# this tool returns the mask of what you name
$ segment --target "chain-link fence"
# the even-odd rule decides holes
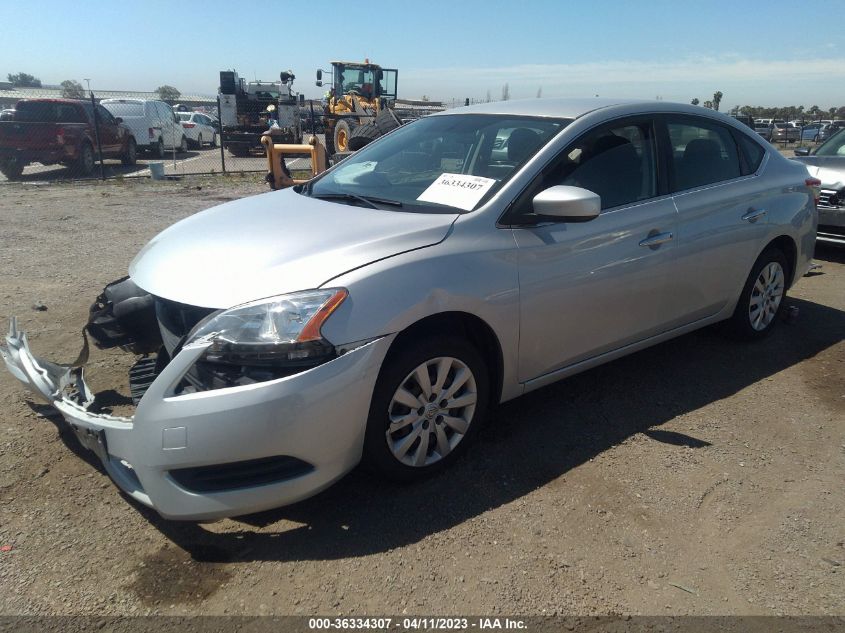
[[[238,127],[221,126],[221,101],[217,96],[181,95],[175,100],[163,101],[158,93],[75,90],[73,95],[63,88],[18,88],[0,83],[0,183],[19,180],[24,182],[125,177],[163,177],[240,172],[265,172],[268,164],[259,138],[273,123],[274,111],[253,107],[235,111]],[[300,102],[299,116],[292,139],[303,139],[313,131],[323,143],[322,102],[316,101]],[[396,100],[395,109],[403,122],[444,109],[441,103]],[[287,159],[288,169],[309,170],[311,164],[305,159]],[[232,104],[222,104],[227,113]]]
[[[259,143],[261,130],[268,128],[269,113],[254,123],[253,146],[229,147],[218,117],[219,105],[217,97],[198,95],[180,95],[178,102],[163,102],[156,93],[101,91],[81,91],[69,98],[60,89],[40,88],[0,88],[0,182],[19,181],[23,182],[124,177],[171,176],[233,172],[261,172],[267,169],[266,157]],[[301,129],[310,130],[310,107],[303,107]]]

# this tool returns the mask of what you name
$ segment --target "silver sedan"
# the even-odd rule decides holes
[[[807,166],[811,175],[817,177],[821,183],[820,201],[818,205],[819,221],[818,240],[845,247],[845,130],[840,130],[813,151],[808,148],[795,149],[796,160]]]
[[[98,345],[151,354],[134,367],[129,382],[138,404],[134,417],[107,416],[88,411],[93,398],[82,377],[86,354],[71,366],[58,366],[33,356],[14,319],[2,353],[10,371],[36,394],[57,408],[125,492],[169,518],[209,520],[293,503],[328,486],[363,461],[370,469],[396,480],[426,478],[462,457],[492,406],[584,370],[722,320],[739,338],[760,339],[777,325],[789,287],[808,270],[816,234],[818,181],[732,118],[696,107],[658,102],[538,99],[495,103],[453,110],[400,127],[302,186],[227,203],[179,222],[149,242],[130,265],[130,278],[111,284],[96,301],[87,330]]]

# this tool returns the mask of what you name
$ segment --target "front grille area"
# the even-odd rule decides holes
[[[216,311],[215,309],[192,306],[156,297],[155,302],[156,315],[165,347],[172,357],[173,350],[183,342],[184,338],[202,319]]]
[[[249,487],[278,483],[304,475],[314,470],[313,465],[292,456],[275,456],[265,458],[200,467],[179,469],[169,471],[170,476],[182,487],[188,491],[201,493],[226,491]]]
[[[819,196],[819,207],[834,208],[839,208],[843,206],[843,201],[840,192],[833,190],[822,189]]]

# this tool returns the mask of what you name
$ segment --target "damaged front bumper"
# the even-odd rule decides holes
[[[379,368],[389,345],[389,337],[375,340],[326,363],[294,375],[265,382],[180,395],[175,394],[176,387],[209,345],[206,341],[184,346],[163,369],[141,398],[133,417],[121,417],[89,412],[94,397],[85,382],[81,365],[87,360],[87,344],[76,364],[60,365],[33,356],[25,335],[12,317],[5,347],[0,346],[0,354],[10,372],[39,398],[58,410],[84,446],[96,453],[110,477],[125,493],[169,519],[210,520],[255,512],[295,502],[315,494],[343,476],[360,461],[371,396]]]

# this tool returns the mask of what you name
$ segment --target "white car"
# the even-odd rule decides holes
[[[178,112],[177,114],[189,143],[195,147],[200,148],[206,143],[213,147],[217,146],[217,123],[210,117],[204,114],[196,112]]]
[[[122,123],[130,129],[137,143],[137,149],[150,152],[156,157],[163,158],[167,149],[175,149],[180,152],[188,152],[188,138],[179,118],[170,106],[163,101],[138,99],[103,99],[100,104],[113,115],[122,119]]]

